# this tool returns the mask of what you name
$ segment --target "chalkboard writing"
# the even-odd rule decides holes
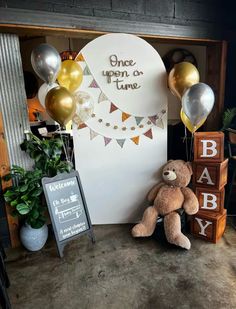
[[[53,227],[58,249],[60,256],[63,256],[63,250],[65,243],[81,234],[88,233],[94,242],[94,237],[89,215],[78,172],[75,171],[68,174],[60,174],[52,178],[43,178],[42,182],[45,195]]]

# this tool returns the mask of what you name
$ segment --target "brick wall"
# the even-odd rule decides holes
[[[3,7],[45,11],[77,15],[93,16],[102,17],[133,20],[137,21],[160,22],[172,24],[192,24],[207,24],[206,25],[222,22],[223,11],[222,10],[221,0],[33,0],[0,0],[0,6]]]

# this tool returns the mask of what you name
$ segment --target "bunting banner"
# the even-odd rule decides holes
[[[104,93],[102,92],[101,92],[98,99],[98,103],[100,103],[104,101],[107,101],[108,99]]]
[[[83,71],[83,75],[87,76],[90,75],[91,75],[91,73],[88,66],[86,65]]]
[[[92,140],[98,135],[100,135],[91,129],[90,130],[90,140]]]
[[[145,136],[151,139],[153,138],[152,131],[152,129],[149,129],[148,131],[143,134]]]
[[[131,118],[131,115],[124,112],[122,112],[122,122],[123,122],[129,118],[130,116]]]
[[[122,149],[127,139],[125,138],[120,139],[107,137],[101,134],[96,132],[87,126],[86,124],[82,124],[78,126],[78,130],[79,129],[89,128],[90,141],[91,139],[92,141],[95,137],[100,136],[104,139],[104,145],[106,146],[113,140],[115,140]],[[149,130],[145,132],[138,136],[137,136],[130,138],[129,138],[135,145],[139,145],[141,135],[148,137],[149,139],[153,139],[152,128],[149,129]]]
[[[75,61],[79,61],[84,62],[85,61],[83,55],[80,53],[76,56]]]
[[[137,145],[139,144],[139,140],[140,136],[137,136],[130,139]]]
[[[77,119],[73,119],[74,123],[77,124],[77,128],[80,129],[88,128],[89,132],[90,140],[92,140],[98,136],[102,136],[104,143],[105,147],[110,144],[112,140],[115,140],[118,145],[123,149],[126,140],[130,140],[134,145],[139,145],[141,135],[144,135],[146,138],[153,139],[153,134],[152,127],[155,126],[161,129],[164,129],[164,123],[162,118],[166,113],[165,109],[161,110],[158,114],[151,116],[147,116],[145,117],[132,115],[121,110],[115,103],[111,102],[99,86],[91,72],[87,64],[84,59],[83,55],[80,53],[75,60],[85,62],[83,72],[84,76],[91,76],[91,80],[88,88],[96,88],[100,90],[97,103],[99,104],[107,101],[110,105],[109,112],[110,114],[118,110],[121,114],[121,118],[123,125],[117,123],[117,124],[112,123],[105,121],[101,118],[97,117],[97,121],[102,125],[108,127],[117,131],[118,130],[124,131],[129,130],[134,131],[138,129],[145,129],[147,125],[147,129],[145,132],[130,138],[112,138],[101,134],[96,132],[89,127],[88,124],[84,123],[81,124]],[[131,119],[131,116],[134,120],[132,124],[132,121],[126,122],[130,125],[125,125],[125,122],[129,119]],[[96,119],[96,115],[94,112],[91,117]]]
[[[110,113],[111,113],[117,110],[118,109],[112,102],[110,108]]]
[[[139,117],[135,116],[135,120],[137,125],[139,125],[144,118],[145,117]]]
[[[89,86],[89,88],[99,88],[99,87],[96,81],[95,80],[94,78]]]
[[[116,139],[117,142],[120,147],[123,148],[124,142],[125,144],[125,139]]]

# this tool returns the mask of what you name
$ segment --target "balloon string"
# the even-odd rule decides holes
[[[185,125],[185,134],[184,138],[186,151],[186,158],[188,162],[188,148],[187,133],[187,129]]]
[[[63,149],[66,157],[66,161],[69,162],[71,161],[69,159],[68,156],[64,142],[63,137],[61,131],[59,131],[59,132],[63,146]]]
[[[193,147],[193,132],[191,136],[191,140],[190,149],[189,160],[192,161]]]

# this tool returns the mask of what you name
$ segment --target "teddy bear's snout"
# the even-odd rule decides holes
[[[164,171],[163,174],[163,178],[164,180],[168,180],[171,181],[176,179],[177,177],[176,173],[173,171]]]

